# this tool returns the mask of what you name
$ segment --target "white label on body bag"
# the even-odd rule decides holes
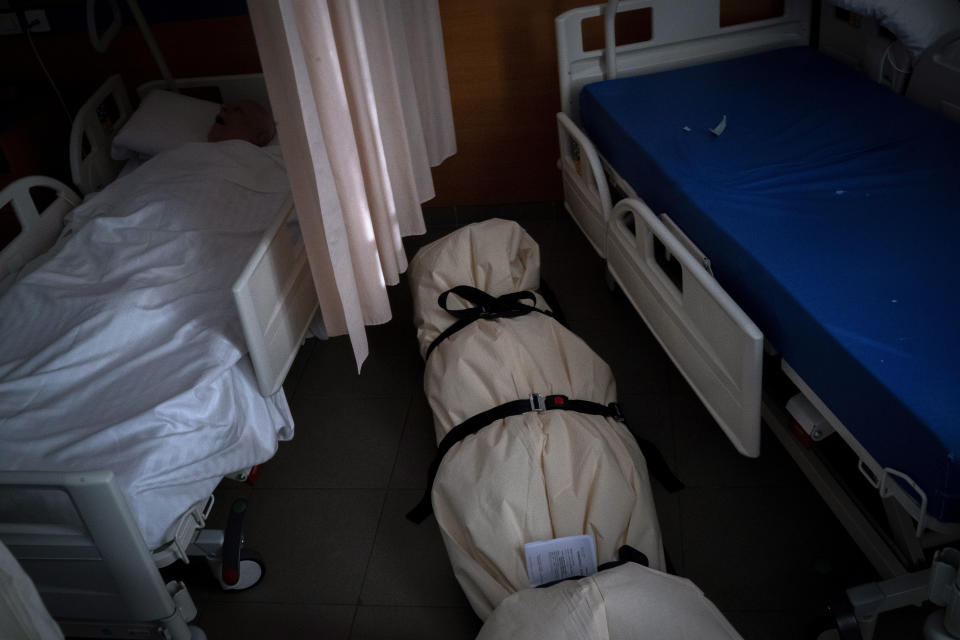
[[[579,535],[534,542],[525,544],[526,564],[530,587],[534,587],[567,578],[591,576],[597,572],[597,563],[594,539],[589,535]]]

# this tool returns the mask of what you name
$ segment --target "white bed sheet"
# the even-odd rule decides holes
[[[259,394],[230,290],[259,238],[288,196],[289,184],[279,153],[239,141],[187,145],[156,157],[86,200],[68,215],[63,235],[50,252],[32,262],[0,301],[0,468],[8,470],[113,470],[150,549],[170,539],[172,524],[193,504],[209,495],[224,475],[267,460],[276,451],[277,441],[293,437],[293,422],[282,391],[266,399]]]

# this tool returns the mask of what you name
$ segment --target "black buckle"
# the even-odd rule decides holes
[[[536,393],[532,393],[529,397],[531,409],[533,411],[541,412],[547,409],[546,405],[545,398],[542,394]]]
[[[530,406],[532,411],[540,412],[552,409],[565,408],[568,402],[568,397],[558,394],[545,396],[538,393],[534,393],[529,395],[530,401]]]

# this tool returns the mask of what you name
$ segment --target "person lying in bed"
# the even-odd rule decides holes
[[[272,118],[267,110],[257,102],[250,100],[244,100],[233,104],[224,104],[217,115],[214,123],[210,130],[207,138],[209,142],[217,142],[236,139],[245,140],[260,147],[267,146],[275,135],[275,128]]]
[[[244,100],[223,105],[163,90],[150,92],[113,139],[111,154],[114,160],[138,159],[142,161],[191,142],[219,142],[231,140],[243,140],[260,147],[269,146],[276,132],[270,111],[259,103],[251,100]]]

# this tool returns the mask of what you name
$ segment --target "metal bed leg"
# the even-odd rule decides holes
[[[919,606],[929,601],[941,608],[928,616],[923,631],[925,640],[957,640],[960,636],[960,552],[952,548],[946,548],[936,553],[930,569],[919,571],[882,581],[864,584],[847,590],[846,596],[852,616],[844,615],[847,611],[837,612],[839,637],[873,640],[880,614],[908,606]]]

